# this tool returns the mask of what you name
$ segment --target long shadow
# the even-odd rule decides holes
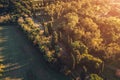
[[[23,55],[24,52],[23,52],[21,48],[23,46],[18,44],[20,40],[19,37],[16,32],[12,30],[14,30],[13,27],[9,26],[10,27],[6,26],[2,26],[2,28],[0,25],[1,30],[0,31],[0,40],[1,40],[0,44],[1,52],[0,50],[0,55],[4,57],[3,59],[4,59],[3,63],[6,67],[4,71],[5,71],[3,77],[3,78],[8,77],[12,78],[12,77],[16,79],[17,77],[20,78],[22,77],[21,72],[21,70],[24,70],[25,66],[26,66],[30,63],[27,62],[29,62],[27,56]],[[23,72],[22,74],[24,74]]]
[[[29,46],[26,38],[22,34],[18,34],[22,32],[19,32],[19,29],[18,31],[15,25],[15,27],[11,26],[6,26],[7,25],[3,26],[0,26],[1,30],[0,31],[0,48],[1,48],[0,52],[0,56],[3,56],[4,62],[3,60],[3,64],[7,67],[3,70],[5,71],[3,75],[2,79],[6,79],[6,78],[11,80],[15,79],[16,80],[18,79],[23,80],[23,79],[25,80],[29,80],[28,77],[29,79],[28,75],[30,74],[32,74],[31,66],[32,62],[31,59],[32,61],[32,56],[29,56],[27,51],[26,53],[26,48]],[[36,74],[33,74],[34,79],[35,78],[34,75]],[[31,75],[30,77],[32,79],[33,79]],[[35,80],[37,80],[36,78]],[[29,74],[28,73],[29,71]]]
[[[29,41],[23,32],[18,29],[16,25],[10,25],[12,26],[8,25],[10,26],[4,25],[6,26],[0,26],[0,56],[3,56],[4,59],[3,64],[6,65],[5,71],[3,76],[2,78],[3,80],[8,77],[9,78],[12,80],[14,79],[15,80],[19,80],[17,79],[22,80],[69,80],[68,78],[61,74],[50,69],[45,62],[40,54],[40,51],[38,49],[34,48],[34,47],[31,42],[32,41]]]

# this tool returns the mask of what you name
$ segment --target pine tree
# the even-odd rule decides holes
[[[54,31],[52,35],[52,39],[51,44],[53,48],[54,49],[55,49],[55,45],[57,45],[58,41],[58,35],[56,31]]]

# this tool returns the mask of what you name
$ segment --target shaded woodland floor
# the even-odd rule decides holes
[[[8,80],[6,79],[13,80],[69,80],[69,79],[60,73],[58,73],[49,68],[49,67],[42,58],[39,51],[33,47],[31,43],[23,33],[18,29],[16,25],[12,25],[10,26],[0,26],[0,58],[3,59],[3,64],[6,66],[5,71],[2,78],[0,80]]]

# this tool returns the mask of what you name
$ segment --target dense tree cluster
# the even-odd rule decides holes
[[[27,17],[31,15],[30,9],[31,11],[31,2],[28,0],[19,0],[21,1],[14,0],[16,1],[9,0],[9,2],[1,1],[0,2],[0,7],[8,9],[11,8],[11,11],[7,11],[11,13],[9,14],[14,14],[15,18],[15,22],[17,18],[18,20],[18,24],[27,35],[30,40],[32,40],[33,44],[38,47],[43,54],[43,56],[47,62],[51,63],[49,64],[57,65],[56,68],[60,71],[65,73],[65,74],[70,76],[75,79],[90,80],[103,80],[102,78],[97,75],[101,75],[103,71],[104,67],[104,62],[108,61],[109,60],[119,60],[120,52],[120,19],[116,17],[106,17],[107,13],[109,12],[111,8],[109,0],[102,0],[104,1],[98,0],[58,0],[53,3],[49,4],[46,3],[46,6],[44,6],[44,11],[45,11],[44,15],[49,16],[50,16],[52,20],[47,22],[43,21],[42,25],[39,25],[35,24],[31,17]],[[89,77],[89,79],[86,78]]]
[[[8,23],[9,21],[9,23],[14,22],[16,22],[19,17],[21,16],[25,16],[26,14],[30,16],[31,16],[31,11],[32,7],[31,9],[31,4],[30,0],[0,0],[0,16],[2,20],[1,19],[1,24],[2,22],[6,23],[4,22]],[[10,20],[9,18],[10,16]]]
[[[52,18],[54,19],[52,23],[53,24],[52,28],[57,32],[57,34],[61,36],[60,41],[58,37],[58,45],[60,45],[64,46],[64,51],[63,51],[65,55],[63,55],[61,56],[66,58],[61,58],[63,59],[63,63],[66,64],[69,69],[70,69],[74,74],[75,70],[80,71],[75,67],[78,67],[82,60],[86,64],[81,64],[87,68],[88,72],[93,72],[88,70],[92,70],[90,66],[92,64],[95,66],[91,66],[93,67],[97,67],[95,65],[97,65],[102,68],[97,69],[100,70],[102,70],[104,65],[102,64],[104,64],[102,60],[108,61],[106,60],[112,60],[116,59],[120,52],[120,45],[119,41],[120,37],[120,28],[120,19],[116,17],[108,17],[107,14],[110,10],[111,9],[110,2],[109,0],[98,1],[94,0],[95,1],[91,0],[87,1],[88,0],[64,0],[62,1],[57,1],[53,4],[47,5],[45,9]],[[86,55],[85,59],[82,59],[83,54],[84,55]],[[97,58],[96,57],[102,58],[99,61]],[[65,57],[65,56],[70,57],[68,58]],[[69,60],[71,62],[66,62]],[[74,71],[72,70],[73,68],[74,70]],[[105,3],[107,2],[108,4]],[[90,65],[89,63],[90,60]],[[98,62],[100,61],[101,63]]]
[[[79,41],[83,43],[87,47],[89,52],[92,53],[96,53],[103,49],[104,47],[104,52],[100,54],[106,54],[107,57],[107,54],[110,54],[110,50],[108,51],[107,51],[109,47],[109,49],[113,46],[117,48],[115,51],[111,51],[111,56],[116,53],[119,53],[119,48],[120,30],[119,32],[120,24],[120,19],[115,17],[102,17],[102,16],[106,15],[101,12],[107,13],[110,9],[109,2],[108,0],[100,1],[96,1],[88,0],[90,1],[82,0],[80,1],[78,0],[74,1],[66,1],[68,2],[61,1],[57,1],[56,3],[46,6],[46,10],[50,16],[54,18],[53,27],[54,29],[58,31],[58,34],[62,32],[62,34],[61,34],[63,38],[68,38],[74,42],[75,41]],[[62,41],[66,43],[67,41],[66,40],[68,39],[65,39]],[[104,5],[106,1],[109,4]],[[97,8],[97,12],[96,10]],[[109,7],[106,7],[107,6]],[[67,36],[69,37],[66,37]]]
[[[40,49],[43,53],[45,60],[55,65],[57,65],[57,68],[61,71],[65,73],[66,75],[70,75],[77,79],[79,77],[81,77],[81,79],[85,80],[87,76],[83,74],[88,74],[89,78],[92,80],[99,80],[97,79],[103,80],[96,74],[101,74],[104,69],[104,61],[102,60],[113,60],[119,55],[120,51],[120,45],[119,41],[120,37],[119,32],[119,28],[120,19],[115,17],[104,17],[105,13],[109,12],[110,7],[109,4],[104,4],[106,3],[104,2],[108,0],[101,1],[100,2],[89,0],[91,1],[81,0],[82,1],[76,0],[78,1],[57,1],[54,3],[50,4],[45,7],[45,13],[46,11],[50,17],[51,15],[52,21],[50,22],[44,22],[41,26],[37,27],[33,25],[35,25],[31,18],[27,18],[29,17],[24,18],[24,17],[19,18],[18,22],[19,24],[27,34],[30,39],[32,40],[35,45],[39,46]]]

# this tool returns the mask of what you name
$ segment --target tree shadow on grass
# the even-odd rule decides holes
[[[71,80],[69,79],[63,75],[57,72],[52,70],[45,62],[43,58],[40,54],[40,51],[37,49],[35,49],[31,42],[26,38],[25,34],[19,30],[15,24],[15,28],[13,24],[12,26],[8,25],[10,26],[0,26],[1,29],[2,27],[2,30],[0,30],[0,39],[2,39],[3,37],[3,39],[0,43],[0,48],[2,48],[4,49],[1,49],[0,54],[1,55],[4,57],[4,61],[3,62],[6,67],[5,69],[4,76],[3,75],[2,79],[5,80],[5,78],[11,78],[8,80]]]
[[[20,80],[24,80],[22,79],[26,78],[27,74],[29,74],[24,71],[28,69],[28,73],[30,69],[29,65],[30,67],[30,58],[28,58],[26,54],[23,53],[25,53],[24,48],[25,47],[23,47],[25,43],[23,41],[23,43],[21,42],[22,40],[20,36],[14,31],[13,32],[14,28],[13,30],[14,27],[9,26],[11,27],[6,26],[2,27],[4,26],[1,27],[0,25],[0,56],[3,56],[3,63],[6,67],[5,66],[4,72],[2,78],[3,79]],[[28,80],[27,78],[26,80]]]

